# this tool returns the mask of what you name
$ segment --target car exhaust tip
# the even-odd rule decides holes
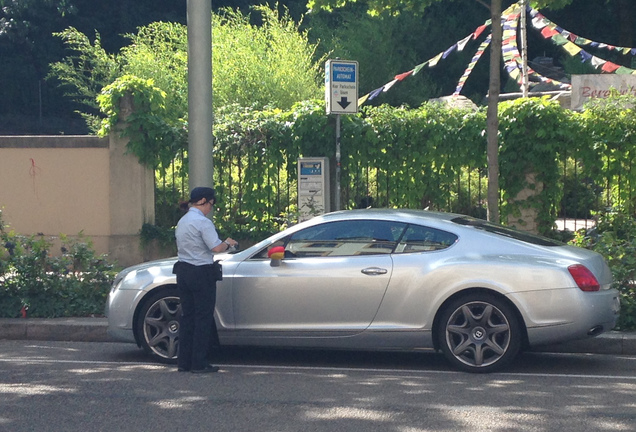
[[[603,331],[603,326],[599,325],[593,327],[586,333],[590,336],[596,336],[602,333]]]

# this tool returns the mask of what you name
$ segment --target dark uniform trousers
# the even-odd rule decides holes
[[[209,350],[211,343],[218,343],[214,314],[216,299],[216,280],[213,273],[212,265],[195,266],[184,262],[176,262],[173,272],[177,275],[177,283],[181,304],[181,312],[179,323],[178,367],[185,370],[202,369],[206,367]]]

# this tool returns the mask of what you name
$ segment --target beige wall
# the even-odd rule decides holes
[[[154,183],[153,172],[141,166],[133,155],[125,154],[126,141],[116,137],[102,138],[91,136],[0,136],[0,205],[5,223],[17,232],[28,235],[41,233],[46,236],[75,235],[81,231],[93,241],[96,251],[100,253],[107,253],[121,265],[135,264],[144,260],[144,251],[140,249],[139,232],[144,222],[154,223]]]

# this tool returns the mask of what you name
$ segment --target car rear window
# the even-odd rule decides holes
[[[558,241],[541,236],[521,231],[508,227],[491,223],[484,220],[475,218],[462,216],[452,219],[452,222],[462,225],[469,226],[492,233],[511,238],[528,243],[543,246],[563,246],[564,244]]]
[[[435,251],[445,249],[455,244],[458,238],[455,234],[440,230],[424,226],[416,225],[409,225],[402,238],[395,252],[398,253],[421,252]]]

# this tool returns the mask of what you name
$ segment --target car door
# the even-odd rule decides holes
[[[396,245],[404,225],[399,223],[376,221],[341,221],[326,223],[304,229],[284,239],[285,257],[279,266],[272,266],[265,249],[259,254],[239,264],[233,279],[233,296],[236,330],[251,330],[277,332],[310,332],[317,336],[337,335],[341,336],[359,333],[370,325],[382,301],[392,273],[392,262],[391,253]]]

